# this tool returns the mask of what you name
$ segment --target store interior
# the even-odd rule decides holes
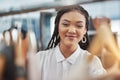
[[[94,42],[94,38],[101,40],[101,43],[96,43],[95,45],[100,46],[98,45],[102,43],[102,41],[106,40],[111,48],[109,49],[113,49],[116,48],[115,51],[119,50],[118,51],[119,54],[114,53],[112,54],[108,54],[106,55],[104,50],[103,50],[102,54],[96,55],[100,58],[105,69],[114,73],[119,70],[120,73],[120,68],[115,69],[114,71],[113,66],[115,64],[116,58],[112,56],[115,55],[120,56],[120,1],[118,0],[28,0],[18,0],[20,1],[14,0],[0,0],[0,78],[3,70],[4,73],[6,73],[6,77],[10,80],[15,80],[14,77],[16,76],[15,69],[16,69],[14,65],[23,65],[21,66],[25,68],[20,70],[24,73],[17,72],[19,73],[16,74],[21,75],[26,75],[27,66],[28,66],[32,65],[27,63],[28,59],[29,61],[28,57],[35,54],[39,51],[45,50],[46,49],[54,30],[54,21],[56,14],[56,13],[59,8],[63,8],[67,6],[81,5],[83,7],[87,10],[90,16],[90,25],[88,30],[89,40],[92,46],[92,48],[96,48],[95,47],[92,43],[93,40]],[[96,28],[93,23],[94,18],[106,18],[110,20],[110,27],[111,31],[113,34],[115,42],[111,41],[113,43],[109,43],[109,39],[113,40],[112,39],[112,38],[108,31],[102,30],[101,31],[98,35],[103,34],[101,38],[97,37],[95,37],[97,32]],[[120,80],[120,74],[118,75],[119,79],[114,79],[112,78],[117,76],[108,77],[112,74],[106,76],[99,79],[100,80]],[[4,65],[4,61],[8,61],[7,67],[4,68],[5,64]],[[32,80],[32,79],[22,79],[25,80]],[[109,35],[104,35],[103,33],[107,34]],[[29,77],[29,73],[27,77],[28,78]],[[14,54],[15,55],[17,56],[15,58]],[[13,72],[13,74],[10,73]],[[110,37],[105,37],[108,36]]]

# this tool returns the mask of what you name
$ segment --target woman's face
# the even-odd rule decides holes
[[[60,44],[65,44],[63,45],[70,46],[77,45],[78,43],[83,37],[86,32],[86,24],[85,26],[86,22],[85,18],[80,12],[76,11],[73,11],[66,13],[61,16],[59,24],[59,30],[60,40]]]

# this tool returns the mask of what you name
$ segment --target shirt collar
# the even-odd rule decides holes
[[[55,54],[57,61],[57,62],[61,62],[61,61],[65,60],[65,58],[62,54],[60,50],[59,45],[56,46]]]
[[[76,50],[72,55],[67,58],[67,61],[72,64],[74,64],[78,58],[78,57],[80,54],[80,49],[79,44]]]
[[[70,63],[73,64],[76,62],[78,55],[79,57],[80,52],[81,48],[80,50],[79,44],[75,52],[70,56],[66,59],[65,58],[62,54],[60,50],[59,45],[58,46],[57,44],[55,53],[56,57],[58,63],[59,62],[66,60]]]

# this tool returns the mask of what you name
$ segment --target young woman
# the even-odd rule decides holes
[[[55,22],[55,27],[54,32],[47,48],[47,50],[38,52],[35,56],[35,64],[34,64],[36,68],[34,69],[37,71],[36,74],[37,75],[40,77],[40,80],[62,80],[63,77],[69,75],[67,74],[71,73],[71,69],[73,69],[73,66],[77,65],[78,63],[82,63],[81,64],[87,61],[87,57],[91,54],[85,49],[87,49],[88,43],[88,37],[87,33],[89,22],[89,17],[88,13],[83,7],[79,6],[73,6],[71,7],[66,7],[59,10],[56,17]],[[105,73],[105,71],[100,61],[97,57],[94,57],[94,58],[90,63],[88,66],[88,71],[89,75],[93,77],[94,76],[100,75]]]

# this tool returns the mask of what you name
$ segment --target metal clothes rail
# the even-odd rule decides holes
[[[60,0],[62,1],[57,1],[42,3],[35,4],[29,5],[25,5],[27,6],[21,5],[22,6],[15,8],[17,7],[15,7],[10,8],[12,7],[8,8],[10,9],[0,10],[0,16],[4,16],[18,14],[30,12],[41,10],[49,9],[54,8],[58,8],[66,6],[71,6],[80,4],[84,4],[96,2],[103,1],[111,1],[109,0]]]

